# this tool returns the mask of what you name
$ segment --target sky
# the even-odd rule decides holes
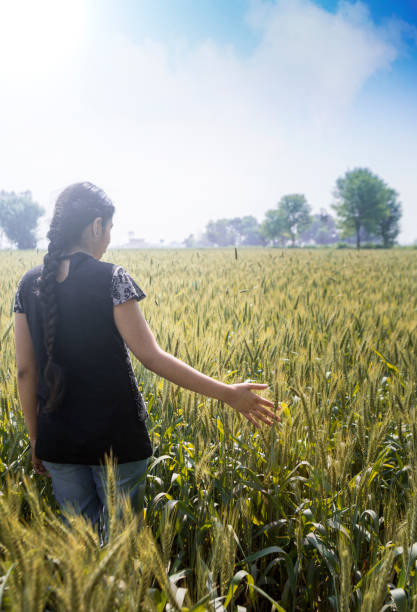
[[[129,231],[151,243],[181,241],[191,233],[198,235],[210,219],[254,215],[260,222],[285,194],[304,193],[314,213],[331,207],[336,179],[355,167],[367,167],[398,192],[403,211],[399,240],[403,245],[417,241],[417,0],[50,0],[0,0],[0,189],[17,192],[29,189],[46,212],[37,234],[44,238],[56,197],[68,184],[88,179],[103,188],[116,205],[111,246],[126,244]]]

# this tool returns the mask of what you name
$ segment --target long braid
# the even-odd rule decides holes
[[[60,194],[56,203],[54,214],[47,237],[50,241],[48,251],[43,260],[43,266],[39,282],[39,287],[43,313],[44,340],[47,357],[47,361],[44,373],[44,378],[49,390],[49,395],[44,411],[52,411],[61,403],[65,393],[65,373],[61,365],[57,363],[54,351],[58,320],[57,283],[56,278],[61,260],[65,252],[78,242],[85,227],[98,216],[102,217],[104,221],[110,219],[114,213],[114,205],[104,192],[91,183],[85,182],[71,185]]]
[[[57,287],[56,276],[58,272],[62,250],[51,242],[48,248],[48,252],[44,258],[44,263],[40,283],[40,293],[42,297],[44,324],[44,339],[47,356],[47,361],[44,373],[45,381],[50,390],[50,394],[48,400],[45,410],[51,410],[55,404],[59,403],[62,398],[64,390],[64,377],[62,369],[54,360],[54,349],[58,315],[57,292]]]

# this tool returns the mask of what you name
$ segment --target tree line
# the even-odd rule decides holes
[[[329,245],[344,241],[360,248],[363,243],[375,243],[385,248],[389,248],[393,246],[400,231],[399,223],[402,212],[397,192],[367,168],[356,168],[337,179],[333,194],[335,201],[331,206],[335,212],[335,217],[322,208],[319,214],[313,214],[304,194],[289,194],[282,197],[275,208],[266,211],[264,220],[260,222],[253,216],[224,218],[208,222],[203,235],[197,241],[192,234],[184,242],[185,246],[235,246],[258,245],[266,246]]]
[[[401,204],[398,200],[398,193],[367,168],[356,168],[337,179],[333,194],[335,201],[332,205],[335,217],[322,208],[319,214],[312,214],[311,207],[303,194],[292,194],[284,195],[274,208],[266,211],[264,220],[260,222],[252,215],[208,221],[203,235],[197,240],[192,233],[182,243],[187,247],[210,246],[226,247],[231,246],[266,246],[331,245],[343,241],[354,245],[359,249],[364,242],[373,242],[385,248],[393,247],[400,230],[399,223],[402,213]],[[35,234],[38,220],[44,213],[43,208],[33,200],[31,192],[27,191],[19,193],[0,191],[0,228],[9,241],[20,249],[35,248],[37,243]]]
[[[38,220],[44,213],[44,209],[37,203],[33,199],[31,191],[25,191],[20,193],[0,191],[0,228],[9,241],[20,249],[26,249],[35,248],[37,244],[36,231]]]

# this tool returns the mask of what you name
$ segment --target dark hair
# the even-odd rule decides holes
[[[39,282],[39,291],[42,305],[43,315],[44,339],[47,357],[44,375],[49,394],[45,410],[52,411],[61,403],[65,390],[65,378],[63,368],[55,361],[54,348],[58,314],[57,297],[57,284],[56,277],[60,262],[66,252],[72,248],[81,238],[83,230],[97,217],[101,217],[104,225],[113,216],[115,209],[113,203],[103,191],[90,182],[74,183],[64,189],[57,198],[53,216],[47,236],[49,240],[48,251],[43,260],[43,266]]]

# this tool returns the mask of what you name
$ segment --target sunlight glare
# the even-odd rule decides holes
[[[86,3],[81,0],[19,0],[0,0],[0,76],[16,78],[31,78],[46,75],[60,67],[61,62],[69,61],[73,53],[77,51],[81,43],[86,23]]]

